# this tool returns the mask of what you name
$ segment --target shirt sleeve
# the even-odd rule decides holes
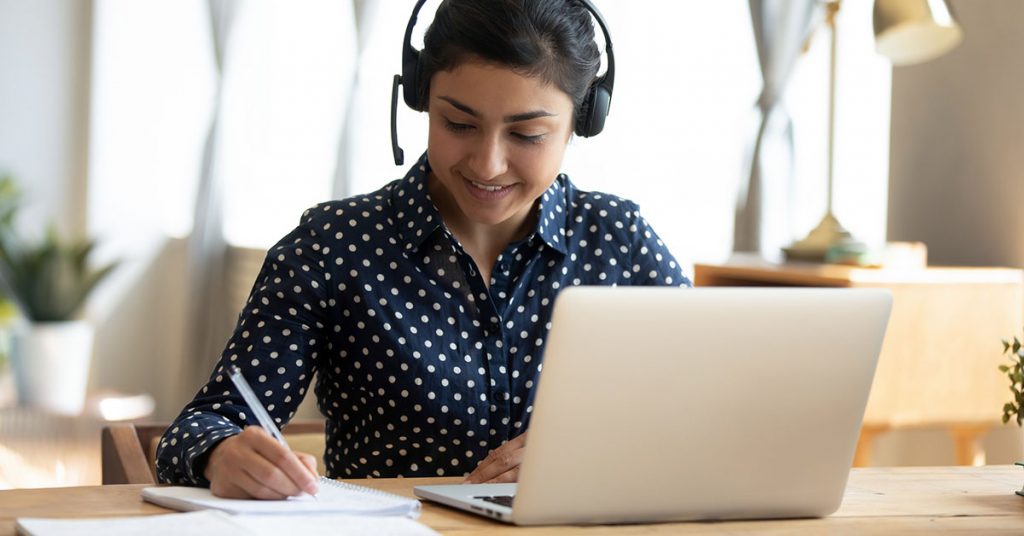
[[[639,209],[635,204],[631,213],[629,230],[632,238],[633,277],[631,281],[633,285],[648,286],[675,286],[692,287],[692,282],[683,272],[679,264],[663,242],[647,221],[640,213]]]
[[[298,227],[270,249],[231,337],[210,378],[165,432],[158,445],[156,465],[158,480],[163,483],[209,486],[209,482],[203,475],[207,453],[220,441],[240,432],[244,426],[259,424],[232,384],[226,369],[230,364],[237,365],[275,422],[281,427],[291,419],[303,397],[315,372],[318,355],[321,351],[326,312],[331,297],[327,294],[331,276],[325,269],[311,210],[307,211]]]

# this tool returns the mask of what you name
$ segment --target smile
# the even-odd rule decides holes
[[[470,181],[473,186],[480,189],[490,192],[497,192],[512,187],[512,185],[487,185],[474,181]]]
[[[463,181],[469,194],[478,201],[487,202],[495,202],[505,198],[513,191],[517,184],[499,185],[490,185],[463,178]]]

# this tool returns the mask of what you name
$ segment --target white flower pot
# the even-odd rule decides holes
[[[77,415],[82,412],[89,375],[95,328],[83,321],[33,323],[16,332],[12,337],[11,362],[20,405],[67,415]]]

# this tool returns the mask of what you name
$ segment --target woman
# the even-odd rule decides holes
[[[281,498],[316,490],[316,459],[285,449],[259,428],[224,372],[229,363],[239,365],[272,416],[282,426],[289,421],[315,374],[318,406],[326,418],[326,474],[338,478],[463,475],[472,483],[516,480],[554,299],[568,285],[690,285],[677,263],[631,202],[615,196],[580,191],[559,169],[583,103],[601,65],[591,14],[579,0],[445,0],[426,34],[418,74],[425,83],[420,104],[429,114],[428,150],[404,177],[371,194],[319,205],[305,212],[299,226],[270,250],[237,326],[211,378],[163,436],[157,455],[160,481],[209,486],[215,494],[230,497]]]

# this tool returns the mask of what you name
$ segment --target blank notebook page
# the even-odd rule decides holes
[[[293,497],[283,500],[254,500],[228,499],[216,497],[206,488],[174,486],[143,488],[142,495],[145,500],[165,507],[183,511],[207,509],[215,509],[234,514],[283,514],[306,513],[329,513],[367,515],[398,515],[417,518],[421,509],[419,501],[369,488],[321,478],[319,492],[316,499],[308,496]]]

